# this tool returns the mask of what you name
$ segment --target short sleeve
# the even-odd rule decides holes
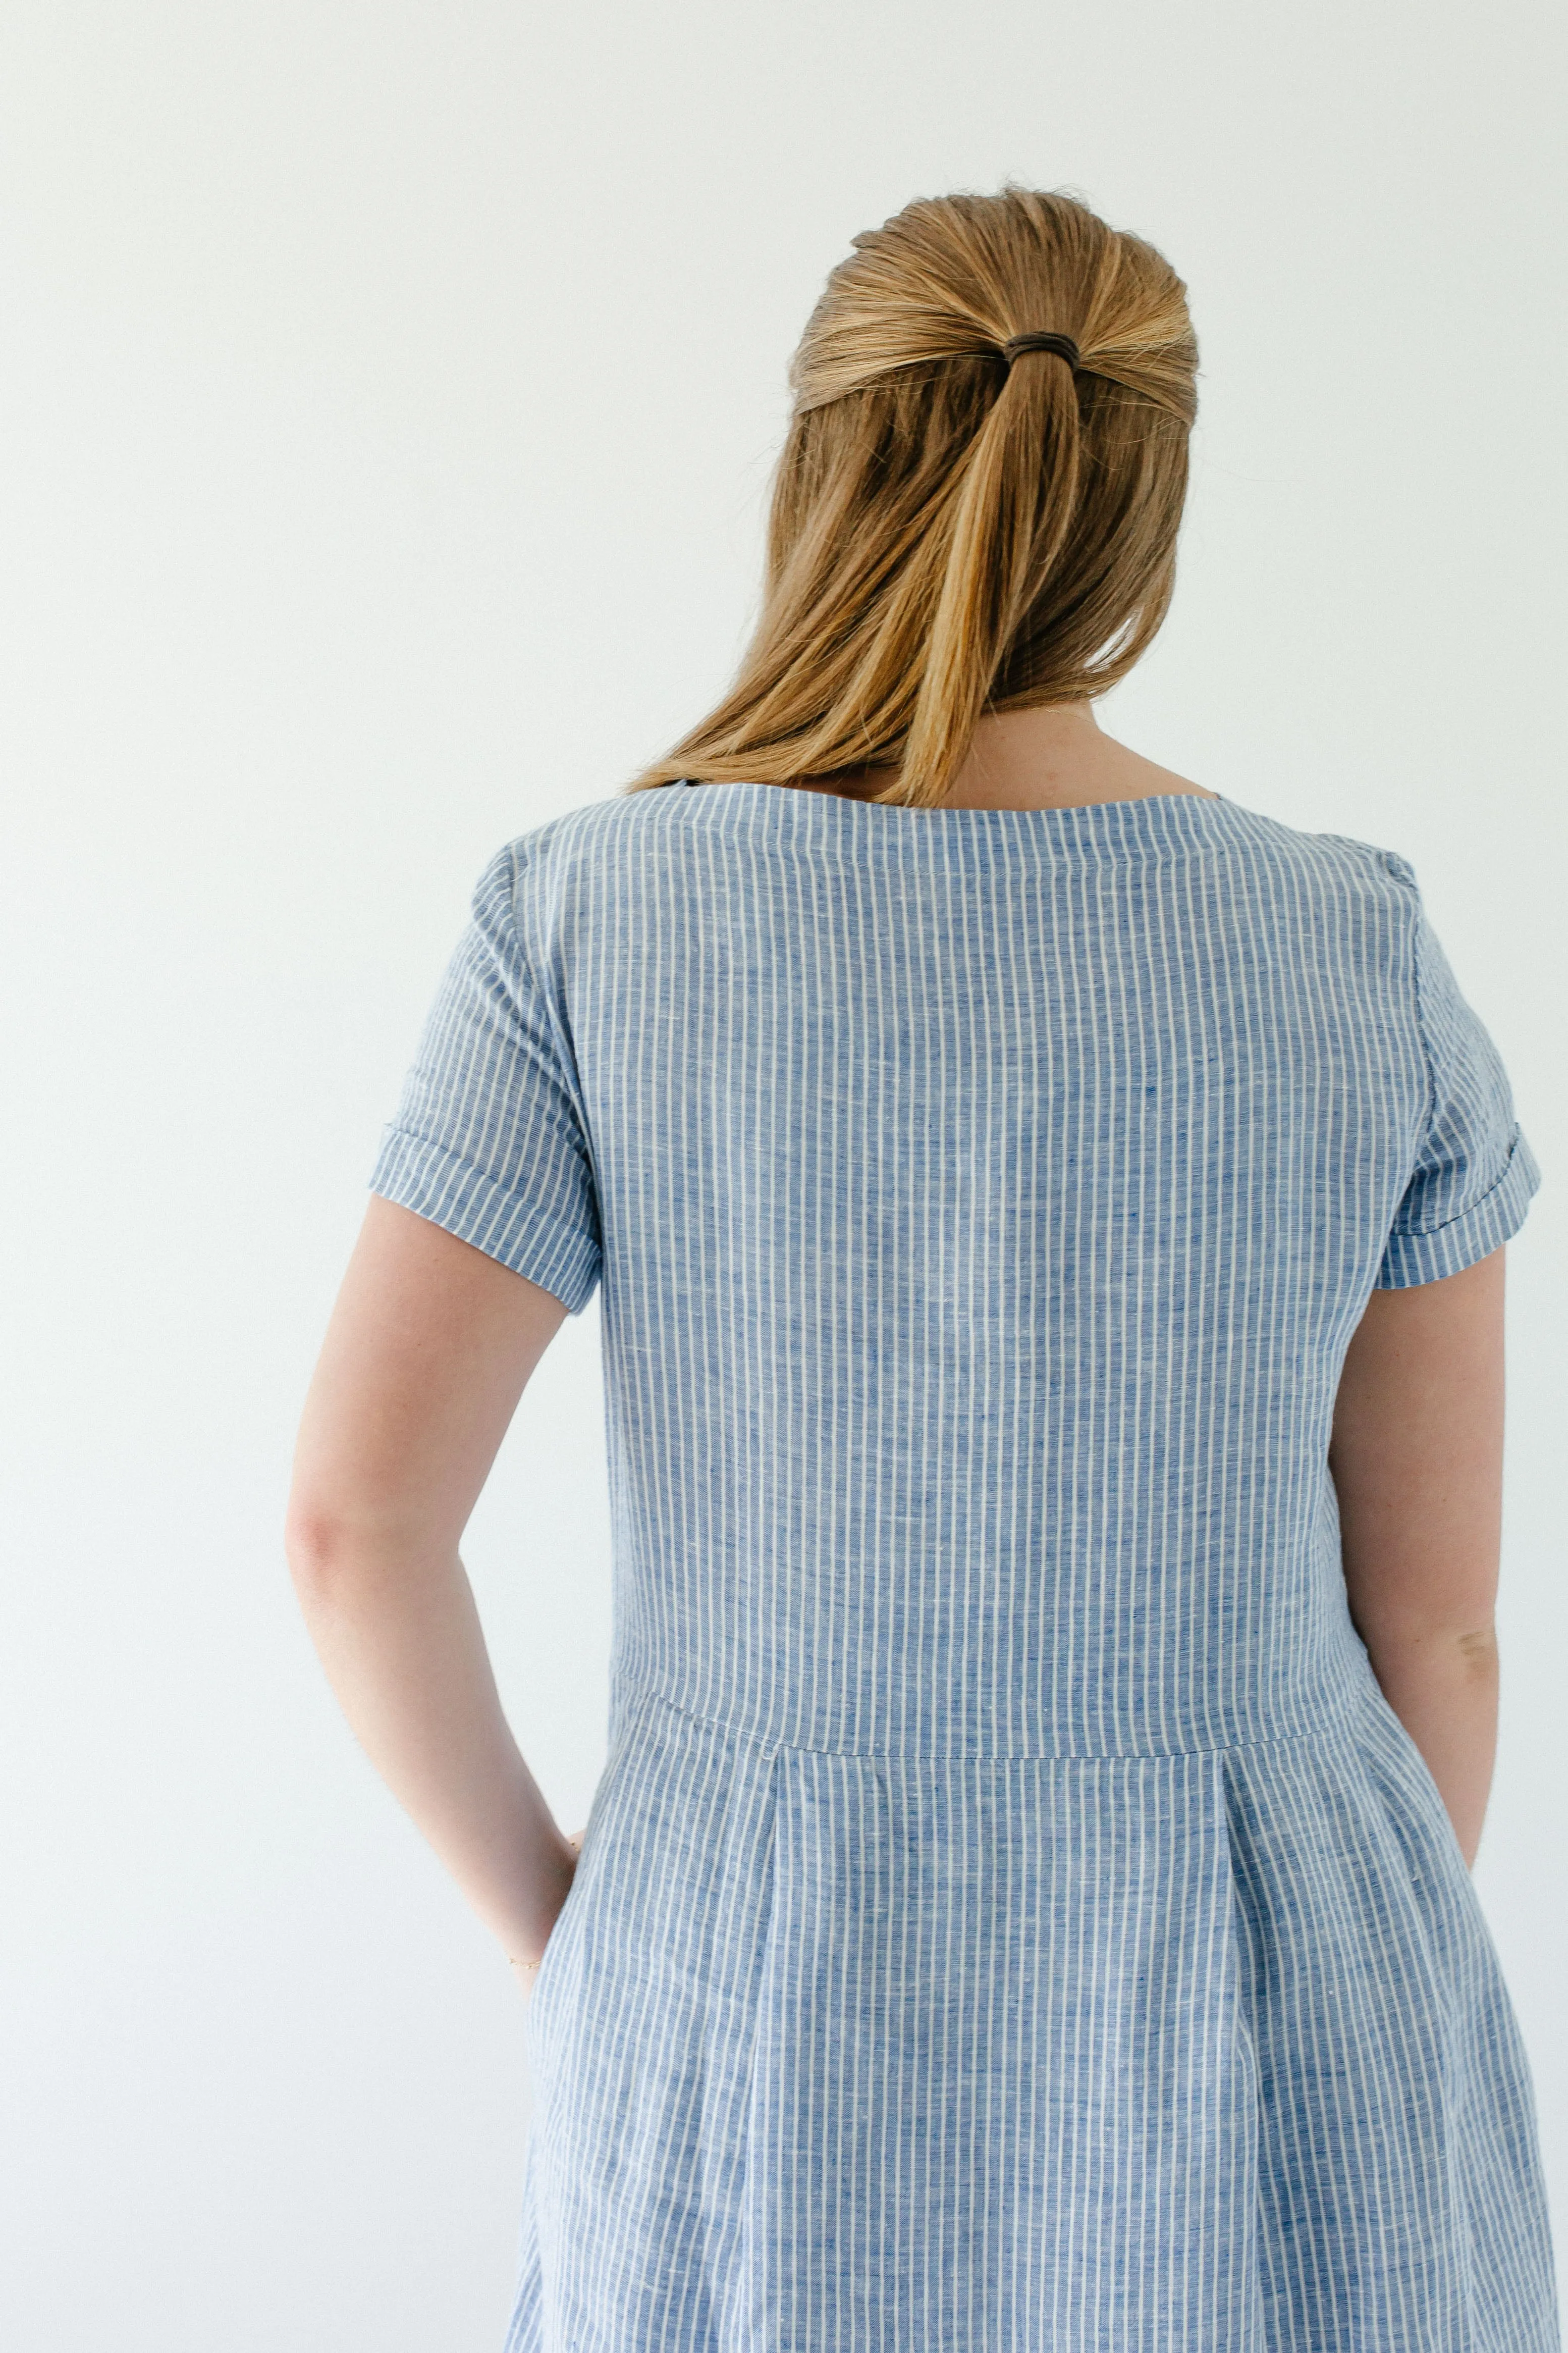
[[[1429,1090],[1426,1113],[1414,1166],[1388,1236],[1376,1285],[1388,1290],[1420,1285],[1458,1272],[1498,1250],[1520,1227],[1541,1178],[1537,1164],[1516,1120],[1508,1077],[1492,1039],[1463,997],[1417,897],[1415,956],[1416,1009],[1428,1068]],[[1402,860],[1395,870],[1414,886],[1414,875]]]
[[[586,1305],[600,1278],[602,1241],[593,1168],[565,1023],[521,937],[516,907],[519,844],[494,858],[475,888],[470,918],[437,994],[392,1124],[385,1129],[369,1189],[424,1217],[554,1294],[575,1314]]]

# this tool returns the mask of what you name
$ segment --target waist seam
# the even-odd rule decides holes
[[[757,1733],[731,1720],[703,1715],[649,1682],[623,1685],[620,1711],[628,1721],[647,1703],[657,1704],[688,1723],[737,1742],[766,1757],[780,1755],[941,1764],[1132,1764],[1238,1756],[1267,1750],[1309,1746],[1349,1719],[1363,1693],[1349,1679],[1343,1690],[1328,1701],[1313,1725],[1302,1731],[1201,1746],[1153,1749],[941,1750],[916,1746],[871,1748],[818,1746]]]

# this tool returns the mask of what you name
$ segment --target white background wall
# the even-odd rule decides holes
[[[506,1968],[341,1727],[288,1591],[278,1539],[293,1424],[382,1126],[480,865],[510,835],[616,787],[711,702],[746,628],[788,354],[822,278],[855,230],[950,185],[1066,185],[1164,248],[1188,280],[1205,359],[1194,491],[1173,620],[1105,720],[1140,748],[1258,809],[1410,855],[1465,987],[1501,1043],[1548,1183],[1515,1250],[1505,1735],[1480,1882],[1531,2049],[1559,2201],[1568,2200],[1568,2036],[1563,2024],[1562,1442],[1568,1127],[1563,1073],[1563,201],[1560,18],[1546,0],[1329,0],[1314,7],[839,0],[536,9],[429,0],[11,0],[0,24],[0,733],[6,806],[5,1242],[9,1353],[4,1691],[8,2086],[0,2334],[23,2353],[497,2353],[510,2290],[527,2087],[522,2010]],[[530,1392],[467,1549],[510,1709],[565,1828],[581,1822],[601,1757],[608,1609],[595,1314],[570,1324]]]

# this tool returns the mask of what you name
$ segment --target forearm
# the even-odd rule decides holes
[[[296,1550],[290,1555],[295,1585],[310,1635],[345,1715],[373,1764],[513,1960],[536,1961],[567,1892],[574,1859],[510,1734],[502,1711],[469,1582],[458,1556],[401,1558],[393,1546],[366,1544],[327,1559]]]
[[[1439,1790],[1468,1866],[1475,1862],[1493,1773],[1498,1724],[1499,1672],[1496,1639],[1489,1627],[1467,1630],[1405,1629],[1370,1630],[1363,1636],[1382,1690],[1420,1752]]]

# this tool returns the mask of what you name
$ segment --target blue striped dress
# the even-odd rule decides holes
[[[374,1171],[372,1186],[582,1309],[600,1287],[616,1580],[609,1746],[571,1894],[549,1942],[527,2019],[536,2083],[510,2353],[1544,2353],[1558,2341],[1529,2074],[1491,1943],[1434,1781],[1381,1693],[1347,1611],[1327,1450],[1341,1362],[1371,1292],[1447,1277],[1503,1244],[1539,1181],[1495,1048],[1459,993],[1401,857],[1195,795],[1047,810],[905,809],[743,783],[666,788],[584,807],[516,839],[487,868]]]

